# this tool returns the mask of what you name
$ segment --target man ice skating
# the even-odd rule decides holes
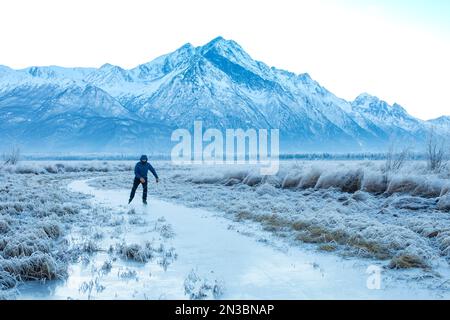
[[[139,185],[142,184],[143,186],[143,202],[145,206],[147,203],[147,197],[148,175],[148,170],[152,173],[156,180],[156,183],[159,183],[159,178],[155,170],[149,162],[148,164],[148,158],[146,155],[142,155],[139,162],[136,164],[134,172],[135,172],[135,176],[133,186],[131,191],[130,198],[128,203],[131,203],[135,195],[135,193]]]

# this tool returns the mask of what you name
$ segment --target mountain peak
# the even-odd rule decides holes
[[[400,105],[397,103],[393,103],[395,104],[391,105],[385,101],[375,96],[371,95],[367,93],[362,93],[356,98],[352,104],[355,106],[369,108],[383,108],[387,110],[392,110],[399,111],[405,113],[407,113],[405,109]]]
[[[376,100],[380,100],[380,99],[366,92],[364,92],[357,96],[354,101],[359,101]]]
[[[217,43],[223,42],[227,42],[227,40],[221,36],[218,36],[212,40],[205,45],[213,45]]]
[[[407,113],[407,112],[400,104],[396,103],[395,102],[392,106],[393,109],[396,109],[405,113]]]
[[[218,36],[212,40],[202,47],[203,49],[202,51],[206,52],[213,48],[216,49],[221,49],[221,51],[237,51],[244,52],[243,48],[236,42],[233,40],[228,40],[222,37],[223,36]]]
[[[104,64],[99,68],[104,70],[107,69],[105,70],[111,69],[115,69],[120,68],[120,67],[113,65],[109,63],[106,63]]]
[[[258,72],[257,70],[259,69],[257,63],[250,56],[238,43],[233,40],[227,40],[220,36],[214,39],[205,45],[197,49],[199,54],[210,59],[216,60],[224,58],[230,61],[235,64],[239,65],[253,72]]]
[[[380,108],[388,110],[393,108],[390,104],[383,100],[379,98],[368,93],[361,93],[352,103],[352,105],[355,106],[362,108],[369,109],[380,109]]]
[[[10,67],[2,65],[0,65],[0,71],[12,71],[14,70],[10,68]]]
[[[437,118],[429,120],[428,121],[429,123],[440,124],[450,124],[450,116],[442,116]]]
[[[190,43],[189,42],[185,44],[179,48],[179,50],[192,49],[195,47]]]

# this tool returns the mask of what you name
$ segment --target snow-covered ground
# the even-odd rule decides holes
[[[160,185],[150,184],[150,204],[147,208],[140,205],[139,193],[131,207],[126,206],[133,162],[44,163],[26,163],[0,169],[0,284],[3,296],[26,299],[107,298],[141,299],[192,298],[335,299],[450,298],[450,272],[448,267],[450,239],[450,219],[448,203],[449,171],[430,174],[423,163],[411,162],[397,172],[383,172],[381,162],[283,162],[279,175],[272,177],[260,177],[256,168],[176,167],[166,162],[154,163],[162,179]],[[381,290],[367,289],[367,267],[381,267]],[[42,281],[19,281],[46,278]]]

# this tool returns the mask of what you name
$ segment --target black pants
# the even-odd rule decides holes
[[[136,178],[135,177],[133,184],[133,185],[130,196],[130,201],[132,201],[135,195],[137,189],[140,184],[141,184],[140,179]],[[143,187],[143,201],[146,201],[147,199],[147,193],[148,179],[144,177],[145,181],[146,182],[142,183]]]

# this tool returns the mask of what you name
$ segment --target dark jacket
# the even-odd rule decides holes
[[[147,179],[148,175],[148,171],[150,171],[157,180],[158,178],[158,176],[155,170],[150,163],[146,162],[142,162],[143,160],[147,160],[145,156],[141,157],[141,161],[136,164],[135,169],[135,178],[140,179],[140,178],[144,178]]]

